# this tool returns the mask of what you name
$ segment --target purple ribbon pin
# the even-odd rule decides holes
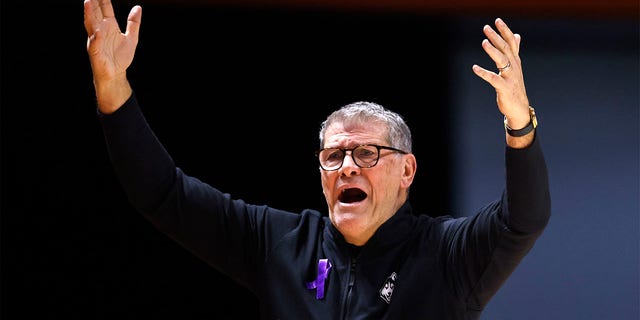
[[[316,294],[316,299],[320,299],[324,298],[324,284],[325,280],[328,276],[328,273],[331,267],[331,263],[326,259],[319,259],[318,266],[318,273],[317,277],[314,281],[306,283],[307,289],[317,289]]]

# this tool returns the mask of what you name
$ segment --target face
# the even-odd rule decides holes
[[[327,171],[320,169],[323,192],[328,206],[329,216],[333,224],[343,235],[348,242],[355,245],[363,245],[387,219],[391,217],[406,200],[406,193],[414,178],[416,169],[416,160],[413,154],[404,155],[396,152],[381,149],[378,164],[371,168],[360,168],[353,161],[350,150],[346,155],[341,169],[333,171]],[[386,128],[383,124],[369,125],[362,127],[351,127],[347,130],[341,123],[333,123],[325,132],[324,147],[352,148],[362,144],[374,144],[382,146],[391,146],[385,140]]]

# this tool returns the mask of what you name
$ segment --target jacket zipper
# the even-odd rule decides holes
[[[352,290],[355,283],[355,271],[357,262],[357,258],[353,257],[351,260],[351,264],[349,272],[349,278],[348,285],[346,291],[345,298],[342,305],[342,319],[348,319],[349,314],[349,307],[351,299],[352,294]]]

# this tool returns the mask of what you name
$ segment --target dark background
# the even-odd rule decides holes
[[[638,35],[637,4],[618,2],[602,8],[585,1],[582,7],[540,5],[504,8],[463,3],[430,9],[423,4],[374,2],[372,6],[338,5],[293,6],[288,3],[260,5],[250,1],[235,6],[219,2],[147,2],[119,1],[114,4],[123,27],[130,7],[137,3],[143,5],[141,39],[129,76],[147,119],[181,168],[240,199],[295,211],[308,207],[326,210],[313,151],[318,147],[318,126],[331,110],[357,100],[375,101],[403,114],[414,133],[414,151],[420,162],[411,202],[419,213],[464,215],[482,202],[491,200],[500,184],[500,148],[495,161],[476,154],[493,149],[481,141],[504,142],[492,89],[470,72],[471,63],[493,67],[480,48],[482,24],[490,24],[499,14],[521,31],[529,50],[531,98],[539,104],[541,122],[547,126],[546,137],[556,219],[531,255],[507,284],[488,309],[487,319],[511,319],[525,308],[532,309],[529,319],[585,319],[606,309],[618,319],[638,318],[638,286]],[[132,209],[114,177],[97,119],[80,2],[63,4],[43,2],[1,3],[2,69],[2,225],[2,318],[103,319],[240,319],[256,317],[256,301],[252,296],[166,238]],[[585,175],[570,188],[561,183],[577,160],[566,149],[577,144],[590,149],[583,158],[592,159],[605,146],[619,145],[616,166],[603,159],[579,170],[585,172],[614,167],[631,169],[610,175],[621,198],[600,193],[595,207],[613,208],[613,198],[620,206],[615,222],[629,227],[623,231],[612,229],[597,243],[621,256],[598,250],[600,258],[569,259],[591,253],[577,249],[591,240],[604,222],[564,221],[561,216],[568,211],[588,212],[585,197],[568,192],[578,185],[606,184],[601,178]],[[610,125],[593,134],[560,143],[568,128],[585,129],[572,122],[574,111],[599,124],[606,113],[583,93],[570,90],[583,78],[601,78],[602,95],[619,99],[613,120],[622,127],[612,134]],[[599,73],[584,75],[575,57],[604,56],[607,66]],[[566,270],[587,264],[573,283],[558,285]],[[542,275],[529,272],[529,266],[544,268],[559,258],[566,263]],[[558,244],[574,238],[576,245],[572,251],[558,253]],[[583,290],[579,283],[593,283],[603,276],[604,285]],[[626,71],[625,77],[605,73],[611,69]],[[559,100],[565,97],[583,97],[562,105]],[[467,192],[466,185],[491,194]],[[559,79],[573,73],[573,83]],[[553,294],[564,289],[571,293],[560,297]],[[617,300],[601,300],[617,293]],[[565,222],[568,229],[553,229]],[[561,67],[548,69],[550,61]],[[595,262],[609,260],[603,267]]]

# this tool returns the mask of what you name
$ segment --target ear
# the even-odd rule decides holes
[[[415,155],[411,153],[411,154],[404,155],[405,160],[404,163],[404,168],[401,183],[402,188],[408,189],[411,185],[414,179],[416,173],[417,167],[417,161]]]

